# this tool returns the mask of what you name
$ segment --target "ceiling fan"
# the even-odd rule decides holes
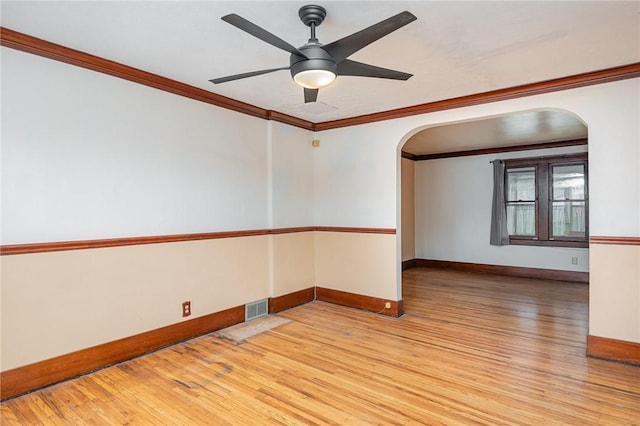
[[[271,33],[236,14],[231,14],[221,17],[222,20],[272,45],[290,53],[290,66],[267,69],[211,79],[212,83],[217,84],[282,70],[290,70],[293,80],[304,88],[305,103],[316,101],[319,89],[332,83],[337,76],[355,76],[405,80],[409,79],[412,74],[379,67],[347,59],[351,55],[366,46],[417,19],[414,15],[407,11],[402,12],[362,30],[326,45],[319,42],[314,31],[323,21],[326,16],[326,9],[317,5],[307,5],[299,8],[299,16],[303,23],[310,27],[311,35],[307,43],[299,48],[295,47]]]

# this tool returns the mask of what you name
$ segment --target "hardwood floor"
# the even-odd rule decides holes
[[[200,425],[329,424],[530,425],[553,424],[592,425],[640,425],[640,368],[585,357],[589,288],[585,285],[426,269],[412,269],[404,272],[404,298],[406,315],[398,319],[316,301],[278,314],[292,321],[238,344],[210,334],[1,404],[1,425],[74,424],[177,424]]]

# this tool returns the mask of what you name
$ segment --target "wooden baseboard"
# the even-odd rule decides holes
[[[591,335],[587,335],[587,355],[591,357],[620,362],[636,365],[640,366],[640,343],[619,340]]]
[[[201,335],[243,322],[245,314],[243,305],[226,310],[96,346],[10,370],[0,373],[0,400],[4,400],[103,368],[162,348]],[[403,300],[395,301],[319,287],[312,287],[269,299],[269,312],[274,313],[309,302],[315,299],[322,301],[397,317],[404,314]],[[587,356],[626,363],[640,366],[640,343],[624,341],[589,335],[587,339]],[[416,266],[439,267],[454,269],[496,273],[492,265],[481,265],[470,267],[464,265],[476,265],[456,262],[430,261],[415,259]],[[384,309],[387,302],[392,306],[388,309]]]
[[[301,290],[281,296],[269,298],[269,313],[275,313],[280,312],[290,308],[310,302],[315,299],[315,287],[311,287],[306,289]]]
[[[74,378],[157,350],[201,335],[244,322],[246,309],[243,305],[128,337],[2,372],[0,374],[0,400],[11,398],[60,382]],[[317,292],[319,300],[366,310],[396,317],[404,314],[402,301],[389,301],[382,299],[334,290],[311,287],[302,290],[269,299],[269,312],[274,313],[315,300]],[[385,302],[391,303],[391,309],[385,309]]]
[[[316,300],[327,302],[350,307],[369,311],[395,317],[401,317],[404,313],[403,300],[395,301],[382,299],[374,297],[319,287],[316,287]],[[385,308],[385,303],[390,303],[391,308]]]
[[[408,260],[402,261],[402,271],[409,270],[407,269],[415,268],[417,265],[417,259],[410,259],[412,260]]]
[[[69,379],[136,357],[188,339],[243,322],[245,318],[245,306],[239,306],[230,309],[185,321],[122,339],[88,348],[0,373],[0,401],[10,398]]]
[[[566,271],[546,269],[483,264],[462,262],[436,260],[422,259],[414,259],[411,261],[406,261],[410,267],[418,267],[448,269],[470,272],[485,273],[508,276],[539,279],[564,281],[588,284],[589,280],[589,272]],[[403,271],[405,265],[403,261]]]

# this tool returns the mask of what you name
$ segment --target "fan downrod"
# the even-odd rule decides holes
[[[313,27],[319,26],[322,23],[326,16],[326,9],[318,5],[305,5],[299,9],[299,16],[301,20],[306,26]]]

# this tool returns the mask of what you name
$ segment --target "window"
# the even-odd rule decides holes
[[[581,247],[588,247],[588,197],[587,184],[588,178],[587,153],[563,156],[505,160],[505,199],[507,218],[507,226],[510,244]]]

